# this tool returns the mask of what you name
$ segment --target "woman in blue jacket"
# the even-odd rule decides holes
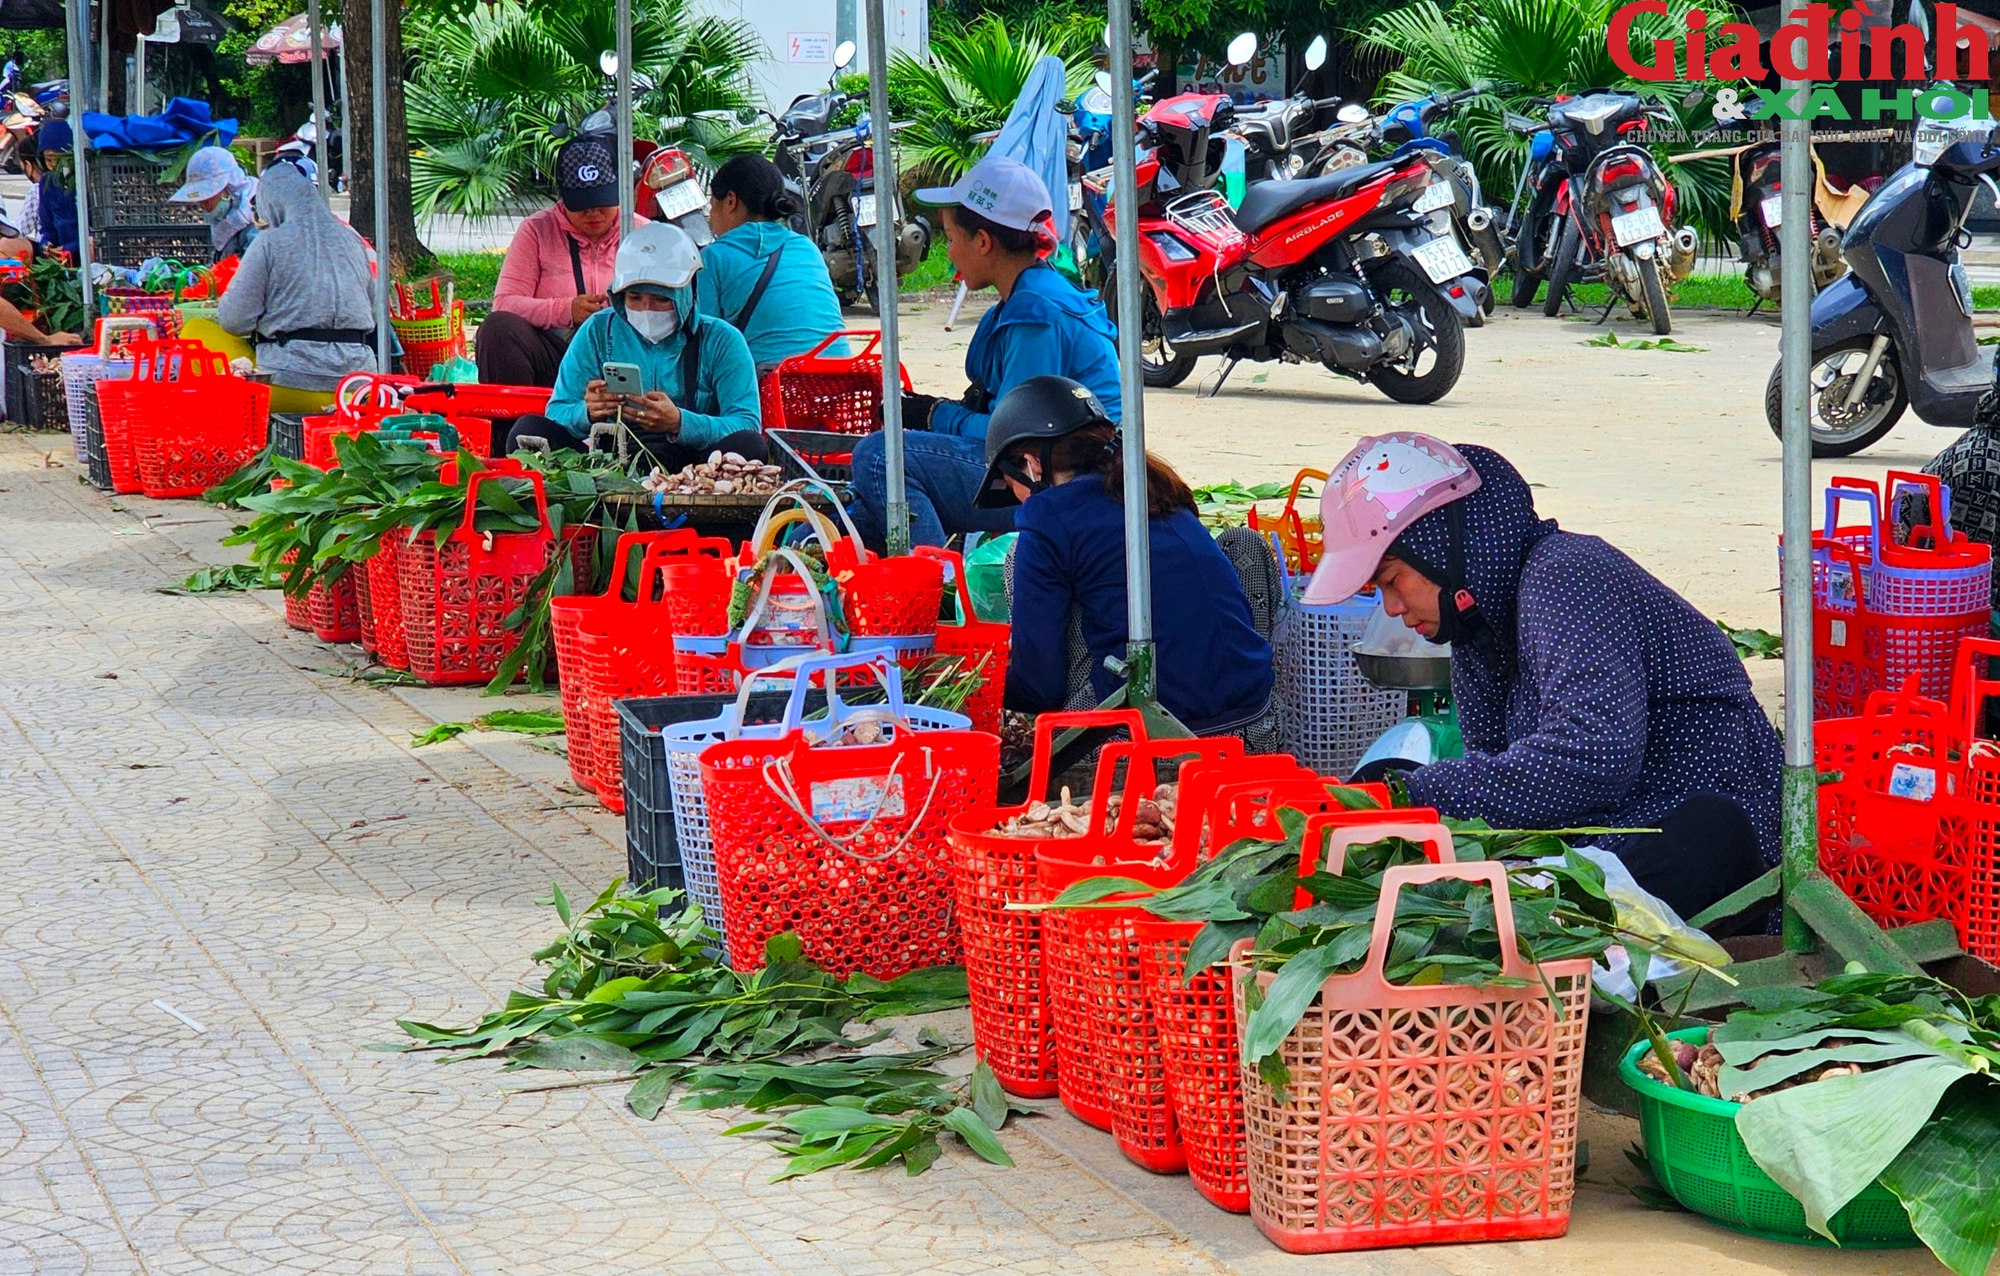
[[[978,504],[985,509],[1014,509],[1019,537],[1014,555],[1011,652],[1006,691],[1006,706],[1030,714],[1072,706],[1070,620],[1074,608],[1089,657],[1090,694],[1099,702],[1120,684],[1103,660],[1126,653],[1128,630],[1121,442],[1116,424],[1088,388],[1069,378],[1037,375],[1011,391],[991,413]],[[1238,572],[1196,515],[1192,492],[1168,465],[1149,454],[1146,481],[1159,701],[1185,725],[1202,735],[1250,733],[1269,716],[1273,674],[1272,648],[1256,629]]]
[[[717,238],[702,251],[703,268],[697,278],[697,308],[701,314],[718,316],[744,335],[760,378],[785,359],[810,352],[844,327],[837,296],[817,245],[784,223],[800,210],[776,166],[762,155],[735,155],[718,168],[710,184],[709,223]],[[824,353],[833,357],[849,353],[845,341],[836,341]]]
[[[587,448],[593,426],[621,419],[636,444],[670,473],[719,449],[762,460],[766,453],[761,432],[757,381],[748,348],[739,332],[724,322],[696,313],[694,280],[703,265],[700,254],[686,234],[668,222],[639,225],[618,247],[609,305],[587,318],[576,332],[562,360],[546,414],[520,417],[510,431],[507,446],[510,452],[537,438],[561,448]],[[608,362],[637,365],[642,394],[620,396],[609,391],[602,371]]]
[[[966,531],[1003,532],[1015,526],[1011,509],[982,509],[976,504],[986,467],[986,439],[993,404],[1033,376],[1056,375],[1080,382],[1103,404],[1111,421],[1119,420],[1120,398],[1115,329],[1094,294],[1079,289],[1040,259],[1052,203],[1040,178],[1019,161],[989,155],[952,187],[917,191],[918,200],[942,207],[951,260],[969,288],[993,287],[1002,298],[981,319],[968,346],[965,367],[971,386],[960,401],[905,393],[901,417],[908,434],[905,439],[906,485],[914,545],[942,545],[949,534]],[[888,528],[886,468],[880,434],[860,439],[853,453],[854,519],[865,540],[880,548]]]

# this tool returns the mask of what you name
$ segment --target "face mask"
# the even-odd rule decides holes
[[[234,212],[238,204],[238,197],[233,192],[217,201],[214,207],[200,211],[204,222],[212,225],[220,222]]]
[[[656,343],[669,339],[679,328],[678,309],[670,303],[666,309],[641,311],[627,308],[625,317],[641,337],[649,342]]]

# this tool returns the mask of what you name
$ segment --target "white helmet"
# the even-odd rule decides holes
[[[689,285],[702,265],[700,252],[687,234],[669,222],[649,222],[635,227],[621,242],[616,254],[611,291],[617,294],[636,284],[649,284],[678,290]]]

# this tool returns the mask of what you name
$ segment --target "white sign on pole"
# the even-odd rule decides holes
[[[832,60],[832,35],[828,32],[789,32],[786,37],[787,61],[794,64],[829,64]]]

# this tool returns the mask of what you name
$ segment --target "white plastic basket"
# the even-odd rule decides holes
[[[142,331],[157,339],[160,330],[150,319],[140,316],[112,316],[99,321],[96,349],[61,355],[60,367],[66,400],[66,408],[77,462],[87,464],[88,395],[94,395],[95,382],[105,377],[130,377],[135,361],[130,357],[111,357],[111,347],[117,334],[126,331]]]
[[[880,653],[857,652],[841,655],[817,654],[794,657],[744,675],[736,703],[716,717],[662,726],[660,733],[672,801],[675,832],[688,898],[699,907],[727,950],[722,903],[700,766],[701,755],[709,746],[726,741],[769,740],[777,746],[802,727],[829,731],[862,714],[902,720],[916,730],[966,730],[971,724],[966,715],[922,706],[905,706],[902,700],[900,671]],[[743,713],[758,679],[791,678],[794,692],[781,721],[767,724],[744,724]],[[888,706],[850,706],[840,698],[838,674],[851,675],[870,670],[886,690]],[[827,716],[808,723],[804,718],[805,695],[815,673],[826,673]]]
[[[1304,605],[1290,589],[1274,638],[1284,748],[1310,769],[1325,775],[1348,776],[1370,743],[1408,714],[1407,692],[1378,690],[1362,676],[1351,649],[1361,639],[1377,604],[1371,596],[1328,605]]]

